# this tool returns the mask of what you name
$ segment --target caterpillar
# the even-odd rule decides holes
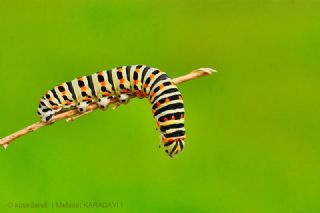
[[[184,147],[185,132],[184,123],[184,105],[181,93],[172,80],[168,77],[166,73],[158,69],[144,65],[132,65],[130,66],[121,66],[108,70],[100,71],[88,76],[78,77],[71,81],[60,84],[45,93],[41,99],[37,111],[43,122],[50,122],[55,114],[62,111],[76,108],[81,114],[89,110],[89,105],[94,102],[103,110],[107,109],[111,99],[116,98],[120,104],[127,104],[131,95],[140,98],[147,98],[152,106],[152,112],[157,122],[157,125],[160,131],[161,144],[168,155],[172,157],[183,151]]]

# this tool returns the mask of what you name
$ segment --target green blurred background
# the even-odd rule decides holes
[[[319,98],[320,84],[320,26],[320,1],[284,0],[272,1],[172,0],[138,1],[94,0],[53,1],[33,0],[0,0],[0,42],[1,114],[0,133],[2,137],[38,120],[36,109],[40,98],[46,90],[57,84],[74,78],[117,66],[141,63],[163,69],[172,77],[180,76],[198,67],[211,67],[220,71],[215,75],[195,80],[178,86],[185,99],[187,138],[185,152],[174,159],[169,158],[163,151],[158,149],[159,137],[149,104],[146,100],[133,100],[126,106],[105,112],[97,111],[72,123],[60,122],[23,137],[10,145],[7,151],[0,150],[1,167],[0,178],[0,212],[7,212],[181,212],[308,212],[320,212],[320,102]],[[7,207],[9,202],[116,202],[122,207],[102,209],[20,209]]]

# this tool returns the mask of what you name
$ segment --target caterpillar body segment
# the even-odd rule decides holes
[[[43,122],[50,122],[53,116],[60,111],[77,108],[80,113],[84,113],[89,110],[89,105],[94,102],[103,110],[107,109],[111,99],[115,98],[119,100],[119,104],[126,104],[131,96],[136,96],[140,98],[147,98],[152,106],[152,113],[157,121],[157,125],[160,131],[161,142],[167,154],[172,157],[183,151],[184,147],[185,132],[184,123],[184,105],[181,93],[172,80],[168,77],[166,73],[158,69],[144,65],[133,65],[129,66],[123,66],[117,67],[111,70],[106,70],[98,72],[88,76],[79,77],[69,82],[63,83],[46,92],[40,101],[38,108],[38,112]]]

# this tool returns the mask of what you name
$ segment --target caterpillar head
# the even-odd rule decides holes
[[[52,109],[42,106],[40,109],[39,107],[37,113],[40,115],[41,119],[41,121],[45,122],[49,122],[52,118],[54,114],[54,111]]]
[[[173,157],[180,153],[184,150],[184,141],[183,139],[179,139],[179,140],[171,142],[168,142],[164,143],[164,148],[166,153],[171,157]]]

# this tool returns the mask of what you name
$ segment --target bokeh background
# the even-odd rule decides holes
[[[178,85],[185,99],[187,139],[185,152],[174,159],[169,158],[163,151],[158,149],[159,137],[147,100],[134,100],[116,110],[97,111],[72,123],[60,122],[25,136],[10,145],[7,151],[0,150],[1,167],[0,171],[0,212],[219,212],[223,213],[236,212],[291,212],[320,212],[320,103],[319,99],[320,83],[320,26],[320,1],[302,0],[233,1],[229,0],[157,0],[153,1],[79,0],[58,1],[28,0],[0,0],[0,64],[1,114],[0,133],[2,137],[38,120],[36,109],[40,98],[46,90],[57,84],[74,78],[117,66],[141,63],[163,69],[172,77],[179,76],[199,67],[211,67],[220,71],[215,75]],[[20,209],[7,207],[11,202],[49,202],[117,202],[120,207],[103,209],[52,208],[44,209]]]

